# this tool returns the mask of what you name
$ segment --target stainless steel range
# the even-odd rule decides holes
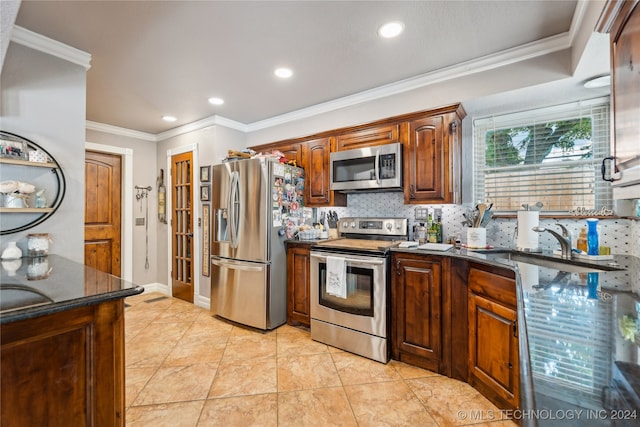
[[[406,218],[344,218],[339,221],[338,230],[341,238],[320,243],[311,248],[311,326],[311,339],[385,363],[389,360],[389,334],[390,312],[388,301],[390,281],[390,248],[400,241],[408,239],[408,222]]]

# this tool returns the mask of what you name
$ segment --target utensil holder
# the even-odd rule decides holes
[[[486,248],[486,228],[474,228],[472,227],[467,229],[467,247],[474,249],[482,249]]]

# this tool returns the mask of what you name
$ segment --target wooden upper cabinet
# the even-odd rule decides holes
[[[461,122],[464,112],[459,104],[450,112],[445,112],[427,117],[414,119],[409,122],[409,139],[404,155],[404,203],[429,203],[433,204],[461,202]]]
[[[327,137],[301,142],[302,161],[301,163],[305,169],[305,206],[323,206],[346,205],[346,195],[341,193],[330,191],[330,153],[335,142],[334,137]]]
[[[638,70],[640,66],[640,0],[623,1],[619,0],[609,0],[604,8],[596,29],[601,32],[610,33],[611,46],[612,88],[613,123],[612,124],[611,153],[614,163],[613,168],[617,174],[612,182],[614,199],[627,199],[636,198],[640,191],[640,122],[638,118],[640,114],[640,74]]]
[[[304,137],[251,147],[254,151],[267,153],[276,150],[281,151],[288,160],[295,160],[298,166],[305,168],[305,205],[314,207],[327,206],[346,206],[347,194],[330,190],[330,152],[377,146],[399,142],[403,145],[403,169],[404,203],[410,203],[425,204],[461,203],[461,122],[466,113],[460,104],[453,104],[445,107],[393,117],[364,125],[331,130]]]
[[[398,142],[405,142],[407,137],[407,123],[395,123],[393,124],[377,125],[351,131],[343,134],[336,137],[336,151],[339,151],[383,145]]]

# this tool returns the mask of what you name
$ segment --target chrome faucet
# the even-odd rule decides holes
[[[559,242],[561,247],[562,255],[563,259],[572,260],[572,245],[571,236],[566,227],[561,224],[557,223],[554,224],[560,227],[562,231],[562,236],[555,231],[547,228],[541,227],[533,227],[532,230],[538,232],[548,232],[554,236]]]

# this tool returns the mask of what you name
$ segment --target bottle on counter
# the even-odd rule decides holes
[[[443,229],[441,216],[438,216],[436,222],[437,239],[437,243],[443,243]]]
[[[587,221],[587,251],[588,255],[599,255],[599,242],[597,226],[598,226],[598,219],[594,218],[589,218],[585,221]]]
[[[586,227],[582,227],[576,242],[576,247],[577,249],[586,253],[588,252],[587,237],[587,229]]]
[[[437,237],[437,226],[436,221],[432,221],[429,227],[428,234],[428,241],[431,243],[436,243],[438,242]]]

